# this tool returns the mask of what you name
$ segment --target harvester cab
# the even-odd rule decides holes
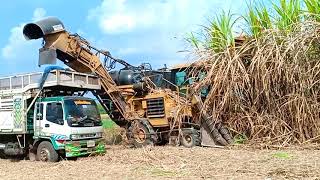
[[[201,146],[212,147],[224,146],[232,143],[232,138],[227,128],[220,123],[218,123],[211,118],[205,111],[205,106],[204,102],[209,91],[210,87],[201,88],[200,93],[194,93],[192,85],[201,81],[205,78],[206,74],[200,70],[196,72],[192,73],[192,66],[189,62],[184,64],[179,64],[175,65],[170,69],[171,77],[170,81],[175,84],[178,88],[181,96],[187,97],[191,104],[193,111],[193,116],[198,118],[198,123],[200,124]]]

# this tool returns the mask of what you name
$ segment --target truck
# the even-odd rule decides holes
[[[100,79],[101,85],[101,90],[92,91],[102,105],[112,120],[118,125],[126,130],[128,139],[137,147],[153,144],[164,144],[168,142],[176,142],[187,147],[191,147],[199,144],[200,139],[199,112],[194,113],[191,101],[185,98],[180,96],[179,89],[175,84],[170,84],[177,89],[173,92],[171,89],[158,87],[151,79],[149,75],[153,76],[158,73],[153,71],[145,65],[136,67],[123,60],[112,57],[110,52],[93,47],[87,40],[77,34],[72,34],[65,29],[64,25],[58,18],[52,17],[48,17],[36,22],[26,24],[23,29],[23,34],[27,40],[43,39],[43,45],[39,50],[39,65],[50,64],[55,64],[57,59],[61,61],[76,72],[95,74]],[[116,71],[114,66],[118,63],[124,67]],[[171,83],[161,76],[160,77],[164,81]]]
[[[60,157],[65,158],[74,158],[85,155],[92,154],[101,154],[105,152],[105,146],[102,139],[103,131],[100,114],[98,113],[97,104],[92,98],[84,97],[85,92],[97,90],[101,88],[99,79],[93,75],[86,74],[63,70],[51,70],[45,77],[44,72],[23,74],[0,78],[0,153],[6,157],[27,157],[31,160],[36,160],[54,162],[58,161]],[[43,82],[41,86],[41,79]]]

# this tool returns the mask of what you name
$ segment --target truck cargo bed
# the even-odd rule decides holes
[[[98,77],[93,75],[82,73],[75,72],[71,71],[57,70],[53,70],[55,71],[51,71],[44,85],[44,88],[48,87],[59,86],[64,86],[68,87],[81,88],[91,90],[99,90],[101,87]],[[0,78],[0,97],[2,94],[21,93],[28,91],[32,89],[38,89],[43,74],[41,71],[36,73],[32,73]]]

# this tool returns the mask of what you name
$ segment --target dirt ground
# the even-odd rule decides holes
[[[320,179],[320,150],[243,150],[243,148],[222,149],[212,148],[204,148],[198,147],[189,149],[181,147],[150,147],[138,149],[127,148],[120,146],[112,146],[108,150],[105,156],[79,158],[77,161],[68,160],[64,160],[57,163],[51,163],[31,162],[26,160],[18,161],[0,159],[0,175],[1,179],[115,179],[198,179],[297,179]]]

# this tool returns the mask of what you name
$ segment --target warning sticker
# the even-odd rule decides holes
[[[55,31],[59,31],[64,29],[62,25],[60,24],[56,25],[52,26],[52,27],[54,30]]]

